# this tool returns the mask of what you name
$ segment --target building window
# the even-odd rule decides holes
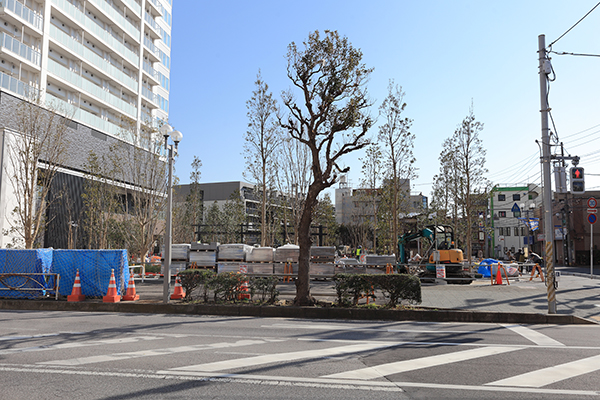
[[[514,227],[514,236],[519,236],[519,227]]]
[[[513,212],[513,217],[517,218],[521,217],[521,212],[519,211],[517,212]]]
[[[505,230],[505,236],[509,236],[511,235],[510,228],[511,227],[506,227]]]
[[[526,236],[526,232],[525,227],[521,227],[520,230],[521,228],[521,236],[524,236],[522,237]]]
[[[504,218],[506,217],[506,211],[499,211],[499,217]]]
[[[498,232],[499,236],[503,236],[504,234],[504,229],[503,227],[499,227],[498,230]]]
[[[519,201],[520,199],[520,194],[513,194],[513,201]]]
[[[498,194],[498,201],[505,201],[506,199],[506,198],[505,194]]]

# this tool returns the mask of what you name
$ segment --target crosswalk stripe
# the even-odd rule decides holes
[[[513,325],[503,324],[501,325],[510,330],[539,345],[546,346],[565,346],[564,344],[553,339],[539,332],[520,325]]]
[[[0,350],[0,355],[13,354],[17,353],[30,352],[45,351],[63,349],[69,349],[93,346],[117,344],[123,344],[132,343],[140,341],[156,340],[163,339],[162,337],[146,336],[138,336],[134,337],[127,337],[112,339],[90,341],[59,343],[61,344],[15,348]]]
[[[375,379],[394,374],[420,369],[463,361],[520,350],[523,347],[499,347],[491,346],[444,354],[395,362],[339,373],[323,376],[323,378],[335,378],[363,380]]]
[[[396,346],[398,343],[378,342],[366,343],[322,349],[283,353],[229,360],[188,366],[171,369],[178,371],[192,371],[213,372],[245,367],[249,367],[273,363],[331,356],[356,353],[384,348]]]
[[[600,355],[591,357],[538,370],[512,377],[485,384],[491,386],[512,386],[538,388],[549,385],[553,383],[595,371],[600,370]]]
[[[72,366],[96,363],[112,361],[117,361],[135,358],[154,356],[161,356],[178,353],[205,350],[246,346],[273,342],[273,340],[241,340],[233,343],[229,342],[216,343],[205,345],[192,345],[169,348],[146,350],[131,352],[118,353],[107,355],[94,356],[62,360],[55,360],[36,363],[42,365],[53,365]]]

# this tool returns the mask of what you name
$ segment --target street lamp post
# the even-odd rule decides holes
[[[165,138],[164,147],[167,151],[168,163],[167,203],[166,222],[164,241],[165,251],[164,255],[163,288],[163,303],[169,303],[170,281],[171,254],[172,236],[172,182],[174,155],[177,149],[179,143],[183,136],[181,132],[173,130],[171,126],[165,124],[159,129]],[[171,145],[167,143],[170,136],[174,144]]]

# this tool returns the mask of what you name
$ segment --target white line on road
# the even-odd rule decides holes
[[[163,339],[162,337],[144,336],[137,337],[128,337],[112,339],[79,342],[73,341],[73,342],[51,345],[35,346],[29,347],[0,350],[0,355],[28,352],[44,351],[62,349],[80,348],[83,347],[103,345],[124,344],[137,342],[143,340],[156,340]]]
[[[304,359],[310,359],[323,358],[328,356],[357,353],[390,347],[397,346],[397,343],[376,342],[372,342],[322,349],[301,351],[295,352],[281,353],[237,359],[181,367],[172,369],[176,371],[194,371],[213,372],[260,365],[269,364],[280,362],[286,362]]]
[[[463,361],[520,350],[522,348],[516,347],[483,347],[468,350],[426,357],[395,362],[364,368],[323,376],[323,378],[344,379],[367,380],[379,378],[399,373],[437,366]]]
[[[71,366],[113,361],[118,361],[136,358],[155,356],[162,356],[179,353],[195,351],[208,350],[222,348],[229,348],[256,345],[269,343],[274,341],[258,340],[241,340],[236,342],[225,342],[209,344],[196,345],[192,345],[159,349],[145,350],[133,352],[115,353],[116,354],[94,356],[62,360],[55,360],[36,363],[43,365],[54,365]]]
[[[486,384],[486,385],[503,386],[511,386],[539,388],[553,383],[595,371],[600,370],[600,355],[591,357],[567,363],[546,368],[504,379]]]
[[[271,325],[262,325],[261,328],[284,329],[291,329],[295,330],[299,329],[312,330],[323,330],[346,331],[392,332],[405,333],[430,333],[434,334],[438,333],[442,333],[446,334],[451,333],[463,334],[470,333],[481,333],[481,331],[442,330],[434,330],[412,329],[379,328],[359,327],[353,327],[342,325],[316,324],[293,325],[291,324],[275,324]]]
[[[539,345],[546,346],[565,346],[564,344],[553,339],[541,333],[521,325],[516,325],[500,324],[510,330]]]
[[[232,382],[246,384],[274,386],[274,385],[353,390],[386,391],[402,391],[402,387],[425,388],[444,390],[461,390],[491,392],[501,392],[524,393],[543,395],[561,395],[565,398],[577,396],[600,396],[600,391],[588,390],[574,390],[489,386],[449,384],[442,384],[422,382],[357,381],[302,377],[281,377],[257,375],[231,374],[226,374],[186,371],[148,371],[144,373],[131,373],[119,371],[107,371],[48,368],[36,366],[0,366],[0,372],[36,373],[41,374],[58,374],[80,376],[96,376],[126,378],[155,379],[191,380],[213,382],[228,383]]]

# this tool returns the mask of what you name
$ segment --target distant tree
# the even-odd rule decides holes
[[[338,225],[335,219],[335,208],[330,197],[329,193],[325,193],[323,197],[319,199],[313,213],[313,226],[323,226],[325,235],[323,239],[323,246],[332,246],[336,245],[336,233],[338,230]]]
[[[276,151],[281,142],[281,134],[277,116],[278,109],[276,101],[269,90],[267,84],[263,81],[259,70],[255,84],[256,88],[253,92],[250,100],[246,102],[248,122],[248,129],[245,136],[244,155],[247,170],[244,175],[248,174],[256,184],[256,188],[261,195],[260,205],[261,209],[261,246],[265,246],[271,226],[268,215],[273,202],[269,200],[275,188],[275,182],[277,162]]]
[[[203,219],[203,193],[200,187],[200,184],[202,161],[195,155],[191,165],[192,169],[190,173],[190,190],[183,203],[173,203],[173,241],[176,243],[188,243],[197,240],[195,233]]]
[[[372,118],[367,114],[371,104],[365,86],[372,69],[366,68],[362,61],[362,52],[352,46],[346,37],[340,37],[336,31],[325,31],[322,37],[319,30],[310,34],[302,50],[293,42],[288,46],[287,58],[288,62],[287,73],[294,87],[301,91],[301,100],[297,102],[292,88],[283,93],[283,102],[288,112],[288,117],[280,122],[291,137],[309,147],[312,160],[312,179],[306,194],[298,231],[300,248],[298,277],[296,284],[295,305],[305,305],[314,304],[314,298],[310,295],[309,260],[311,243],[310,230],[314,208],[320,192],[333,185],[337,180],[340,173],[345,173],[350,169],[340,167],[341,157],[367,145],[366,133],[372,125]]]
[[[42,105],[38,97],[28,100],[21,102],[16,111],[15,117],[16,121],[15,125],[16,131],[6,137],[7,161],[5,170],[16,199],[16,205],[14,209],[10,210],[9,229],[3,233],[13,237],[13,243],[8,245],[15,247],[23,246],[27,249],[32,249],[41,238],[49,222],[46,217],[50,201],[55,201],[61,196],[53,196],[53,200],[49,198],[53,180],[64,163],[68,147],[67,130],[70,119],[59,115],[59,110],[50,105]]]
[[[373,248],[377,253],[377,243],[379,205],[381,204],[382,162],[382,154],[379,145],[372,144],[366,148],[364,157],[359,160],[362,162],[362,177],[361,185],[364,190],[361,195],[368,202],[369,214],[373,217],[368,221],[373,237]]]
[[[113,181],[107,177],[114,176],[114,164],[104,156],[98,156],[95,152],[90,151],[84,165],[85,174],[84,189],[82,196],[83,202],[83,219],[80,225],[87,239],[87,249],[104,249],[109,248],[109,236],[111,228],[114,224],[115,215],[117,211],[118,204],[116,187]]]
[[[123,142],[119,143],[112,155],[115,165],[119,165],[116,175],[119,180],[129,185],[127,192],[121,195],[121,208],[123,216],[123,220],[120,224],[123,228],[128,239],[130,253],[136,255],[142,260],[152,249],[159,235],[164,232],[163,216],[166,206],[167,176],[167,169],[164,161],[161,157],[161,153],[164,143],[164,138],[155,130],[143,125],[141,129],[136,130],[134,121],[124,122],[124,131],[133,137],[135,145]]]
[[[378,139],[382,146],[383,162],[387,170],[387,176],[391,184],[390,188],[391,192],[392,238],[396,239],[398,235],[399,202],[402,198],[401,193],[401,180],[416,178],[415,159],[413,153],[415,135],[409,131],[413,120],[402,116],[406,106],[404,99],[405,94],[400,86],[390,81],[388,88],[388,94],[380,107],[380,115],[385,122],[379,127]]]
[[[236,190],[231,194],[229,198],[225,203],[223,209],[223,220],[225,236],[224,243],[234,243],[240,241],[239,234],[242,224],[247,223],[245,205],[239,190]]]

